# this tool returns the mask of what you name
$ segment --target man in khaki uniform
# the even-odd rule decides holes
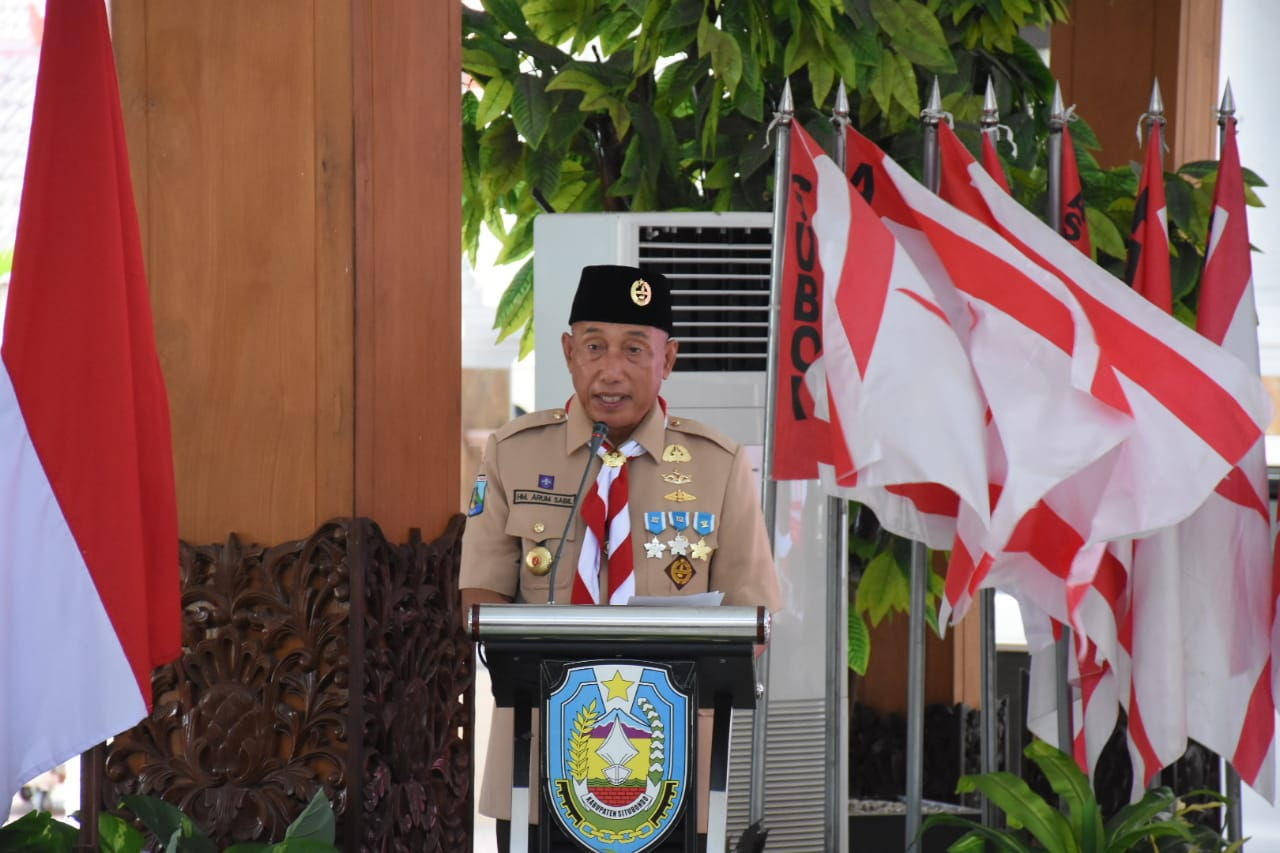
[[[464,539],[460,583],[464,608],[476,603],[512,602],[546,603],[552,564],[589,456],[593,422],[608,427],[602,461],[592,461],[591,480],[603,475],[601,464],[615,467],[628,484],[624,518],[630,521],[631,574],[627,579],[625,561],[590,532],[581,512],[571,524],[555,574],[557,603],[626,603],[630,596],[677,596],[710,591],[724,592],[724,604],[781,607],[779,588],[749,462],[742,447],[712,429],[668,411],[658,391],[675,363],[678,344],[673,338],[670,287],[663,276],[632,267],[600,266],[584,268],[561,344],[576,392],[564,408],[537,412],[518,418],[490,436],[473,493]],[[495,711],[480,803],[481,812],[504,821],[509,820],[512,734],[509,709]],[[700,831],[705,831],[706,775],[699,794]],[[700,753],[709,757],[709,726],[702,726]],[[530,818],[536,820],[538,796],[532,795]],[[625,524],[607,528],[616,539]],[[538,749],[534,743],[532,767],[537,767]]]

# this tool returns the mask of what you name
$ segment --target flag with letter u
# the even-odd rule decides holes
[[[13,792],[27,779],[136,724],[151,707],[151,670],[176,658],[181,649],[177,519],[168,404],[157,353],[129,172],[119,95],[104,3],[99,0],[48,0],[27,165],[0,357],[0,682],[0,812],[6,813]]]

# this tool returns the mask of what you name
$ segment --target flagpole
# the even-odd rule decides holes
[[[912,542],[911,549],[909,627],[906,791],[905,849],[911,849],[922,822],[923,778],[924,691],[927,623],[925,615],[929,574],[928,549],[921,542]],[[939,190],[939,161],[938,124],[943,115],[939,85],[935,76],[927,106],[921,113],[923,128],[923,176],[925,185],[935,194]]]
[[[1056,81],[1049,119],[1049,136],[1047,142],[1048,180],[1048,224],[1057,233],[1062,234],[1062,159],[1064,154],[1063,131],[1066,121],[1066,113],[1059,84]],[[1070,625],[1064,622],[1061,626],[1061,633],[1055,644],[1056,714],[1058,743],[1059,749],[1070,756],[1074,753],[1073,742],[1072,700],[1069,679],[1069,664],[1072,640]]]
[[[766,133],[776,127],[774,190],[770,283],[768,356],[766,370],[766,397],[762,466],[762,509],[771,549],[776,552],[777,485],[774,474],[778,366],[782,355],[779,351],[780,300],[785,252],[791,140],[791,124],[794,114],[794,103],[790,85],[787,79],[775,116]],[[753,715],[751,742],[752,746],[751,785],[749,800],[749,825],[755,826],[763,821],[765,799],[767,727],[767,701],[761,701]],[[770,653],[766,645],[758,660],[758,676],[763,697],[767,697]]]
[[[995,589],[983,589],[979,594],[981,711],[981,756],[980,767],[982,774],[993,773],[999,769],[997,755],[997,720],[998,694],[996,681],[997,669],[997,654],[995,636]],[[999,113],[992,79],[988,75],[980,128],[983,134],[990,134],[993,149],[998,139]],[[998,821],[998,811],[988,796],[983,795],[981,802],[981,818],[984,825],[995,827]]]
[[[1223,756],[1222,763],[1225,769],[1224,780],[1224,792],[1227,799],[1226,810],[1226,822],[1229,842],[1234,843],[1243,839],[1242,791],[1241,777],[1232,764]],[[1235,122],[1236,108],[1229,78],[1226,82],[1221,103],[1217,111],[1217,122],[1219,126],[1219,168],[1221,168],[1222,156],[1229,124]]]
[[[826,557],[827,577],[827,624],[835,632],[848,625],[848,501],[839,497],[828,497],[826,501],[827,517]],[[834,636],[827,649],[827,745],[847,751],[848,709],[848,655],[837,654],[843,645]],[[840,771],[845,765],[837,757],[826,762],[826,850],[843,850],[848,847],[840,842],[848,828],[848,774]],[[839,82],[832,119],[835,129],[835,164],[846,174],[847,152],[846,131],[850,123],[847,91],[843,77]],[[847,642],[847,627],[844,633]]]

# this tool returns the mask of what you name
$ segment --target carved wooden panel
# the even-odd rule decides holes
[[[338,815],[341,850],[457,850],[470,848],[472,671],[471,646],[462,634],[456,584],[463,517],[456,517],[439,540],[424,544],[415,532],[407,546],[389,543],[375,524],[363,518],[327,522],[308,539],[267,547],[242,545],[234,535],[224,545],[182,546],[184,657],[153,673],[154,713],[110,744],[103,805],[112,808],[126,792],[155,793],[181,807],[219,843],[278,840],[318,787],[324,787]],[[359,701],[352,701],[350,685],[361,685]]]

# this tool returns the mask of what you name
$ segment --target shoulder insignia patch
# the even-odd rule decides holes
[[[487,476],[483,474],[479,474],[476,478],[471,495],[469,503],[468,512],[468,517],[477,516],[483,512],[487,488]]]

